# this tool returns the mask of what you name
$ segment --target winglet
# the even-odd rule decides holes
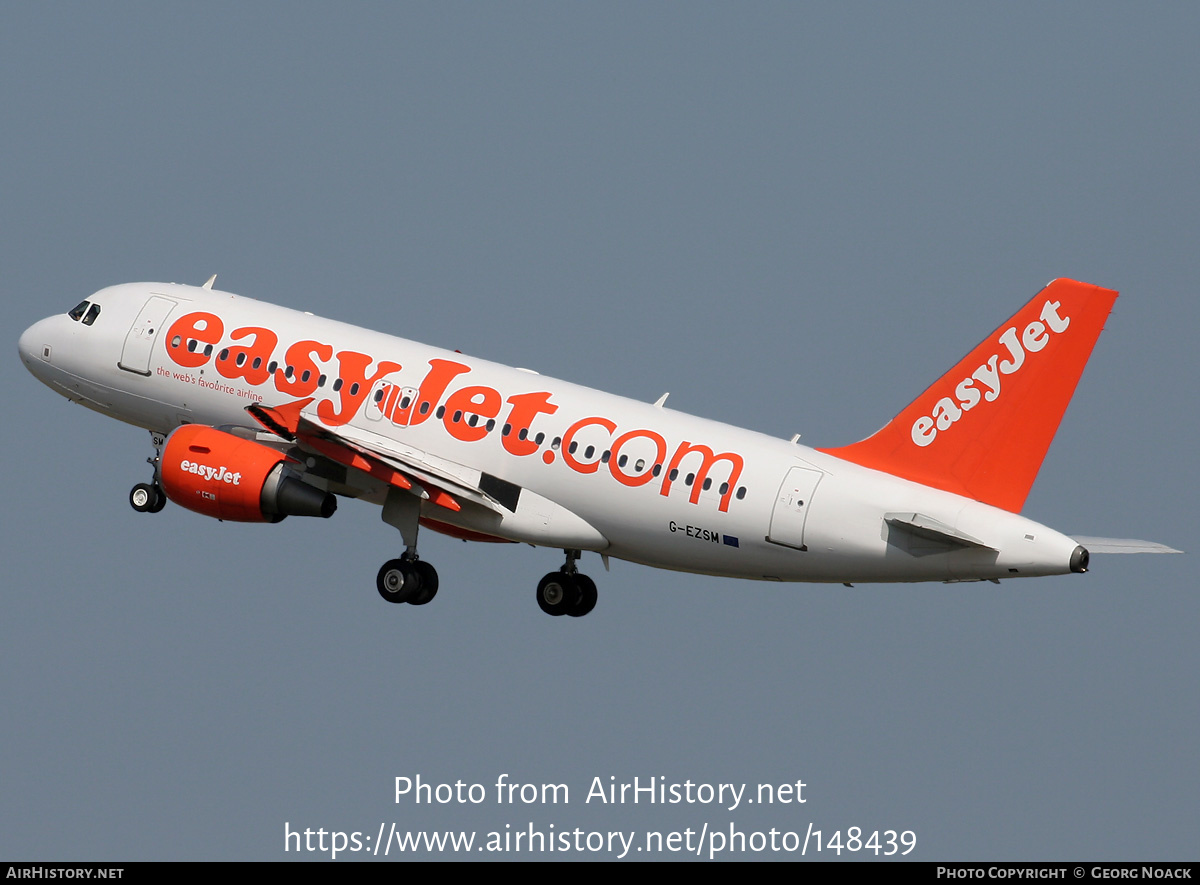
[[[1088,359],[1119,293],[1073,280],[1056,279],[874,435],[853,445],[820,450],[851,462],[1015,512],[1022,507]]]

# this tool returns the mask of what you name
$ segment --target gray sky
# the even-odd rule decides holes
[[[388,607],[374,592],[375,570],[401,547],[374,507],[346,502],[334,519],[255,526],[217,523],[173,506],[154,518],[128,508],[128,487],[147,478],[148,435],[59,400],[19,366],[18,332],[106,285],[143,279],[200,283],[214,271],[227,289],[651,401],[670,389],[672,407],[815,445],[841,445],[873,432],[1050,279],[1071,276],[1122,291],[1024,512],[1065,533],[1137,537],[1196,548],[1196,492],[1200,77],[1194,56],[1200,15],[1190,4],[441,4],[19,5],[0,8],[0,264],[4,326],[5,584],[0,632],[0,857],[36,859],[284,859],[284,825],[375,833],[382,821],[407,829],[646,829],[915,830],[918,859],[1194,859],[1200,798],[1194,557],[1094,557],[1090,575],[988,584],[836,587],[724,581],[584,558],[601,600],[587,619],[549,619],[536,608],[533,587],[561,553],[422,537],[443,589],[428,608]],[[806,782],[804,806],[601,806],[583,801],[593,777],[714,783]],[[569,785],[568,806],[394,805],[393,778],[493,783],[501,772],[514,781]]]

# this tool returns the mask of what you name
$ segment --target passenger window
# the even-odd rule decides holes
[[[99,304],[92,304],[86,315],[81,322],[86,325],[92,325],[100,313],[101,308]]]
[[[89,301],[84,300],[71,310],[68,314],[72,320],[77,321],[83,316],[89,305]]]

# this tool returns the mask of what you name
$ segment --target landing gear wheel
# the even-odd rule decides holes
[[[578,573],[573,577],[579,588],[578,604],[566,613],[573,617],[581,617],[586,615],[594,609],[598,599],[598,592],[595,583],[586,575]]]
[[[139,483],[132,488],[129,495],[129,501],[134,510],[138,512],[158,512],[165,504],[165,497],[157,487],[151,484]]]
[[[437,573],[433,566],[423,561],[408,559],[395,559],[383,564],[377,576],[377,589],[382,598],[394,604],[407,603],[415,605],[424,605],[433,600],[436,595],[439,583]]]
[[[424,605],[431,601],[436,595],[439,583],[437,573],[433,566],[424,561],[418,560],[408,564],[413,571],[417,580],[417,589],[408,601],[413,605]]]
[[[580,588],[575,576],[559,571],[548,573],[539,583],[537,589],[537,602],[542,611],[552,616],[559,616],[571,613],[578,605],[580,597]]]
[[[157,513],[162,511],[166,505],[168,498],[160,486],[155,485],[154,488],[156,495],[155,503],[149,508],[148,512],[153,513]]]
[[[409,563],[403,560],[397,559],[386,562],[380,569],[377,576],[377,589],[381,597],[391,603],[398,604],[406,602],[415,582],[410,576]]]

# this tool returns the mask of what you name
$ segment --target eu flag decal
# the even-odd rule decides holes
[[[722,535],[723,542],[725,545],[737,548],[739,547],[739,541],[737,537],[726,535]]]

